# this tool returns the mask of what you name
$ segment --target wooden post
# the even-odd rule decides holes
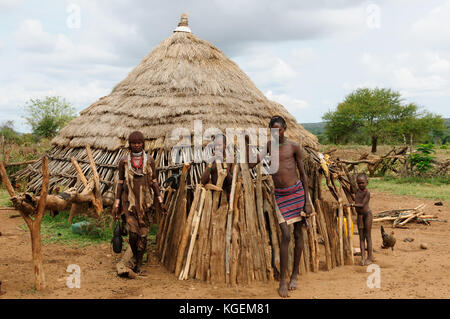
[[[188,276],[190,264],[191,262],[191,258],[194,246],[197,239],[197,234],[199,226],[200,220],[203,210],[205,195],[206,190],[200,186],[201,191],[200,202],[198,209],[194,209],[194,211],[192,212],[194,216],[192,222],[190,242],[187,255],[184,271],[180,273],[179,279],[185,280]]]
[[[95,192],[94,190],[95,197],[94,206],[96,210],[100,217],[101,212],[103,212],[103,207],[101,191],[100,184],[100,180],[94,160],[91,150],[89,145],[86,145],[86,151],[89,161],[91,169],[93,174],[93,178],[95,183]]]
[[[238,173],[239,165],[236,163],[234,163],[232,182],[231,188],[230,197],[227,215],[227,222],[225,256],[226,270],[226,283],[229,284],[231,283],[230,274],[230,253],[232,234],[233,225],[232,218],[234,210],[235,204],[234,197],[235,199],[236,186],[236,182]]]
[[[324,241],[325,251],[326,264],[326,268],[328,271],[332,269],[332,261],[331,256],[330,241],[328,233],[327,228],[323,214],[323,211],[321,206],[321,202],[318,200],[316,200],[316,208],[318,219],[319,230],[322,236]]]
[[[351,265],[354,265],[353,245],[353,240],[352,221],[352,212],[350,208],[351,207],[346,207],[347,223],[347,229],[348,239],[350,254],[349,253],[350,261]]]
[[[175,270],[175,277],[179,277],[181,270],[184,256],[188,240],[189,235],[191,230],[192,223],[196,210],[196,208],[199,198],[201,192],[203,194],[201,185],[198,184],[195,192],[193,201],[191,205],[190,210],[183,233],[181,239],[180,244],[178,248],[177,258]]]
[[[41,237],[40,233],[41,227],[41,223],[46,204],[47,197],[48,193],[49,183],[48,156],[44,156],[42,162],[42,168],[43,180],[39,199],[34,216],[34,220],[31,216],[30,212],[25,212],[17,207],[16,208],[24,219],[30,231],[32,248],[33,270],[35,281],[35,289],[39,291],[46,289],[46,285],[42,262],[41,241]],[[16,203],[13,199],[15,195],[8,178],[3,163],[0,162],[0,170],[2,177],[2,181],[7,189],[12,199],[14,204]]]
[[[241,195],[241,189],[242,179],[243,178],[239,177],[235,186],[235,190],[233,198],[233,213],[234,211],[233,220],[232,237],[230,257],[230,282],[233,287],[237,284],[237,269],[239,258],[239,254],[241,250],[239,246],[240,241],[239,224],[240,211],[238,205],[238,201]],[[239,173],[236,169],[236,175]],[[238,164],[235,165],[238,167]]]

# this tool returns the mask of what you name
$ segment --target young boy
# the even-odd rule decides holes
[[[360,247],[362,259],[361,260],[361,264],[362,266],[371,264],[373,260],[372,241],[371,236],[372,220],[373,218],[372,213],[369,207],[370,196],[370,192],[367,188],[368,182],[367,176],[363,173],[357,174],[357,184],[359,189],[357,190],[354,204],[348,204],[345,206],[355,207],[357,212],[357,222],[360,241]],[[367,260],[365,257],[365,242],[367,242]]]
[[[280,282],[278,292],[280,296],[284,298],[288,297],[288,290],[296,290],[299,270],[299,264],[303,248],[302,223],[306,221],[301,214],[304,211],[308,217],[311,213],[311,204],[308,199],[309,197],[308,179],[304,169],[302,149],[299,144],[289,141],[284,135],[287,128],[285,120],[280,116],[274,116],[270,121],[269,128],[274,129],[278,129],[278,133],[274,132],[274,138],[279,140],[278,150],[272,149],[272,144],[270,140],[257,157],[257,163],[249,163],[250,168],[256,166],[267,154],[271,154],[272,160],[278,160],[273,156],[278,156],[279,166],[276,172],[271,173],[274,182],[278,219],[282,233],[280,247]],[[286,279],[288,263],[288,250],[290,239],[290,233],[288,225],[294,224],[294,237],[295,241],[294,252],[294,264],[289,284],[288,285]],[[248,144],[249,138],[247,134],[245,137],[248,150]],[[297,168],[300,175],[297,174]]]

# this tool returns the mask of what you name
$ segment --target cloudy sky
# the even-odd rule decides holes
[[[156,45],[171,34],[183,12],[189,13],[189,24],[194,34],[213,43],[241,67],[267,97],[284,105],[301,123],[320,122],[323,114],[337,105],[348,93],[359,87],[387,87],[401,92],[406,102],[415,102],[430,111],[450,118],[450,0],[385,0],[373,1],[343,0],[297,1],[248,0],[130,1],[92,0],[0,0],[0,124],[7,120],[14,120],[15,128],[22,132],[30,131],[23,118],[23,107],[30,98],[41,98],[47,95],[64,96],[79,112],[101,97],[109,94],[114,85],[124,78]]]

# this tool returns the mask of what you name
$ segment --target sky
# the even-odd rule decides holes
[[[183,12],[189,13],[189,26],[195,35],[214,44],[241,68],[267,97],[284,105],[299,123],[321,122],[324,113],[334,109],[349,93],[360,87],[385,87],[400,92],[406,103],[414,102],[428,111],[450,118],[450,4],[450,0],[389,0],[370,1],[348,0],[287,1],[259,0],[120,1],[116,0],[0,0],[0,124],[13,119],[15,129],[21,132],[30,132],[31,128],[26,124],[24,107],[31,98],[43,98],[49,95],[63,96],[79,112],[110,92],[155,46],[172,34]]]

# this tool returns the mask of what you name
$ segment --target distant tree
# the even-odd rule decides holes
[[[0,136],[3,136],[8,143],[18,143],[20,140],[20,134],[14,130],[14,121],[10,120],[8,120],[0,124]]]
[[[429,137],[439,137],[443,135],[445,131],[445,120],[440,116],[424,111],[420,111],[418,106],[412,103],[401,108],[401,114],[397,117],[397,121],[393,123],[391,130],[393,134],[401,138],[405,144],[410,144],[411,150],[416,142],[426,142]]]
[[[31,99],[24,108],[27,114],[25,117],[27,123],[31,126],[33,135],[34,135],[40,138],[53,138],[59,131],[62,128],[76,116],[75,109],[64,99],[58,96],[52,97],[47,96],[45,99]]]
[[[343,102],[340,103],[335,112],[331,111],[325,114],[322,118],[327,122],[325,131],[330,140],[336,143],[345,142],[358,136],[361,140],[361,135],[369,139],[372,146],[372,152],[376,152],[379,139],[389,135],[391,124],[401,112],[401,101],[400,94],[390,89],[378,88],[373,89],[365,88],[360,88],[346,96]]]

